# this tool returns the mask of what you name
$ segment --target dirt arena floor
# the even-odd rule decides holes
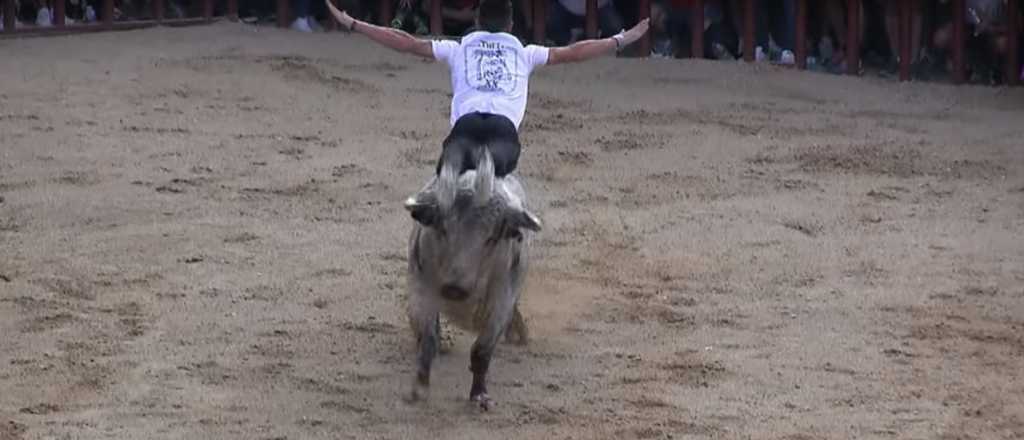
[[[338,34],[311,35],[231,24],[205,26],[0,42],[0,439],[388,439],[392,438],[493,439],[1022,439],[1024,429],[1024,91],[844,78],[728,62],[611,59],[537,71],[522,132],[525,149],[521,167],[533,208],[544,220],[523,305],[534,338],[528,347],[502,345],[492,367],[493,413],[469,405],[468,334],[455,334],[455,349],[436,363],[429,403],[405,404],[413,374],[412,338],[403,313],[408,217],[400,203],[426,181],[448,128],[449,86],[445,66],[371,48],[366,39]]]

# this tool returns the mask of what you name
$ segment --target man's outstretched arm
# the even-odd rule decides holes
[[[400,52],[413,54],[428,58],[434,59],[431,41],[416,38],[401,30],[382,27],[354,19],[346,13],[337,9],[329,0],[324,1],[332,14],[345,29],[365,35],[372,40],[382,45]]]
[[[569,46],[550,48],[547,65],[586,61],[621,49],[631,44],[642,37],[648,31],[649,19],[645,19],[627,31],[609,38],[580,41]]]

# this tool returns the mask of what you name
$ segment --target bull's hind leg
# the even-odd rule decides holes
[[[528,344],[529,340],[529,333],[528,328],[518,306],[515,307],[512,317],[505,334],[505,341],[517,345],[524,346]]]

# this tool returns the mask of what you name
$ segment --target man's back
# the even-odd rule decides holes
[[[472,33],[464,37],[461,42],[449,41],[434,41],[432,47],[435,58],[447,63],[450,69],[453,95],[451,118],[452,125],[463,115],[474,112],[499,114],[508,118],[518,127],[523,118],[527,101],[529,76],[536,66],[547,64],[549,49],[541,46],[531,45],[524,47],[517,38],[507,33],[481,32]]]

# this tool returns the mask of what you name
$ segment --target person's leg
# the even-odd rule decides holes
[[[495,176],[501,178],[516,170],[521,150],[521,146],[516,128],[512,121],[502,115],[484,115],[484,141],[491,154],[495,169]]]
[[[899,54],[899,9],[900,5],[898,1],[893,3],[883,3],[885,18],[885,26],[889,49],[891,54],[891,58],[897,59]]]
[[[598,10],[599,25],[601,32],[601,37],[609,37],[618,33],[623,30],[623,20],[615,8],[613,3],[609,3],[609,4]]]
[[[292,2],[294,19],[291,26],[291,29],[302,32],[312,32],[308,18],[310,11],[310,0],[293,0]]]
[[[795,0],[779,0],[776,4],[775,13],[776,11],[772,34],[776,41],[776,43],[781,49],[792,51],[795,47],[794,42],[795,20]]]
[[[515,125],[506,116],[484,113],[470,113],[459,118],[448,137],[445,139],[442,153],[435,170],[439,175],[444,161],[456,161],[459,168],[459,174],[468,170],[476,169],[477,163],[480,159],[481,147],[486,147],[491,152],[496,177],[502,177],[514,171],[517,167],[521,146]]]
[[[827,0],[824,6],[827,24],[826,28],[831,32],[825,34],[833,34],[837,43],[836,48],[838,49],[835,53],[838,59],[842,60],[846,50],[847,44],[847,26],[846,17],[844,11],[845,6],[841,0]]]
[[[567,10],[558,1],[552,1],[548,10],[547,27],[547,35],[555,44],[560,46],[568,44],[571,37],[571,30],[575,22],[580,21],[577,17]]]
[[[769,45],[770,36],[769,27],[770,22],[769,17],[772,15],[773,7],[772,1],[767,0],[756,1],[755,22],[755,46],[759,46],[767,53]]]
[[[473,158],[473,151],[478,145],[475,133],[480,132],[480,113],[470,113],[460,117],[453,126],[449,134],[444,141],[442,151],[435,170],[438,176],[445,161],[457,161],[459,175],[467,169],[475,168],[475,162]]]

